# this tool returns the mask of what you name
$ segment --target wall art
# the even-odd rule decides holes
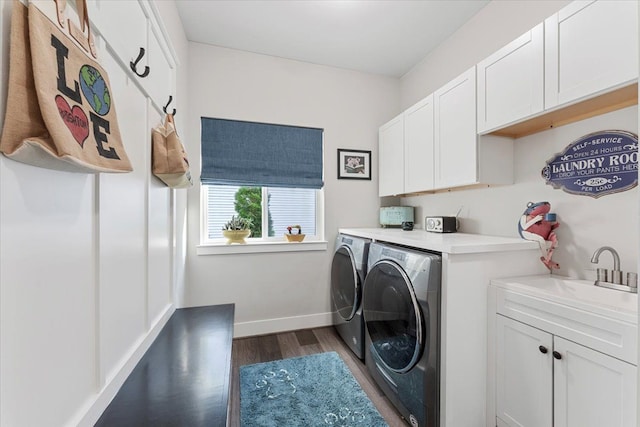
[[[542,170],[542,176],[547,184],[571,194],[582,195],[598,198],[603,196],[628,190],[635,187],[638,182],[638,142],[637,135],[630,132],[617,130],[606,130],[586,135],[568,145],[565,150],[557,154],[546,162],[546,166]]]
[[[344,149],[338,149],[338,179],[356,179],[371,180],[371,151],[354,150]]]

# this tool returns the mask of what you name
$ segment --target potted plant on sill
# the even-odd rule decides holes
[[[248,219],[240,217],[232,216],[231,220],[229,221],[223,226],[222,231],[224,237],[227,238],[227,244],[237,243],[244,244],[246,243],[245,238],[247,238],[251,233],[250,227],[252,226],[252,221]]]

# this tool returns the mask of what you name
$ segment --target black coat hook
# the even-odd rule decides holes
[[[145,69],[143,73],[138,73],[137,69],[137,65],[144,55],[145,53],[145,49],[141,47],[139,53],[139,54],[135,61],[131,61],[130,63],[130,67],[133,72],[140,77],[143,78],[149,75],[150,70],[149,66],[145,66]]]
[[[169,106],[173,99],[173,98],[170,94],[167,104],[163,107],[163,111],[165,114],[169,114],[167,111],[168,106]],[[175,116],[177,113],[175,108],[174,107],[173,112],[172,111],[171,115]]]

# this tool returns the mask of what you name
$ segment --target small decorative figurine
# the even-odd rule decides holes
[[[558,269],[560,265],[551,260],[554,250],[557,246],[557,238],[554,230],[560,225],[556,220],[556,214],[550,212],[550,203],[545,201],[536,203],[529,202],[526,209],[521,217],[518,226],[519,235],[524,239],[538,242],[542,255],[540,259],[549,270]]]

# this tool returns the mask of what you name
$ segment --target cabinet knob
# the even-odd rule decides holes
[[[548,350],[545,346],[540,345],[539,347],[539,351],[544,354],[545,354],[549,351]]]
[[[554,358],[559,360],[562,359],[562,355],[558,352],[557,351],[553,351],[553,353],[552,353]]]

